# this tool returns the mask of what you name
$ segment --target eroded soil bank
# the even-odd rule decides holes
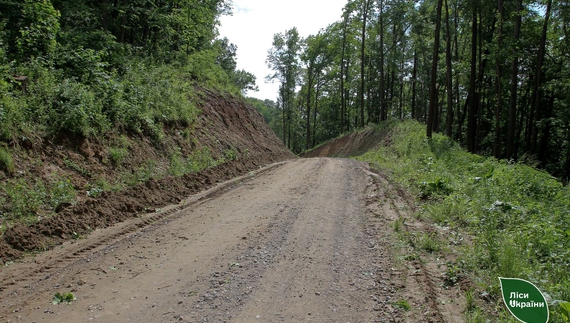
[[[56,178],[69,180],[78,195],[73,204],[61,204],[56,208],[59,213],[38,214],[41,220],[31,225],[18,225],[8,228],[0,241],[0,261],[4,263],[21,257],[25,251],[40,251],[48,249],[70,239],[81,237],[98,228],[103,228],[156,210],[224,181],[274,162],[295,158],[268,127],[259,113],[240,99],[225,96],[204,90],[201,95],[200,107],[202,112],[195,122],[187,127],[173,125],[165,130],[165,137],[158,142],[137,134],[112,135],[101,140],[65,137],[13,143],[17,168],[12,179],[33,182],[39,179],[48,182]],[[120,178],[135,176],[140,172],[161,171],[166,172],[171,165],[174,154],[183,158],[196,155],[196,152],[207,152],[208,157],[220,164],[200,172],[176,177],[168,175],[142,182],[118,191],[106,191],[95,198],[87,196],[88,189],[96,182],[115,183]],[[112,163],[110,146],[122,144],[126,154],[120,165]],[[11,180],[0,172],[4,180]],[[152,171],[148,166],[152,160]]]

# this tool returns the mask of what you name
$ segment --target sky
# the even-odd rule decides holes
[[[258,92],[248,91],[247,96],[276,101],[278,94],[278,82],[272,83],[266,83],[265,79],[271,72],[265,63],[268,50],[272,47],[273,35],[277,33],[282,33],[296,26],[301,37],[306,37],[313,34],[317,34],[320,30],[341,19],[342,9],[348,0],[233,0],[233,16],[222,16],[220,20],[221,24],[219,28],[220,38],[227,37],[231,43],[237,45],[237,69],[243,69],[254,74],[257,78],[256,82],[259,88]]]

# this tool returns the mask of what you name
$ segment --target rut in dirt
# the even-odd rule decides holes
[[[268,170],[234,185],[226,192],[175,212],[164,220],[136,232],[129,232],[108,245],[85,252],[74,263],[37,274],[31,273],[28,280],[0,293],[2,317],[10,322],[27,321],[50,322],[92,321],[99,322],[332,322],[398,322],[404,319],[404,313],[393,305],[401,286],[400,273],[393,267],[392,240],[383,233],[387,225],[368,211],[370,190],[374,187],[365,163],[342,159],[300,159]],[[70,291],[78,298],[70,305],[49,305],[55,291]],[[51,253],[66,251],[54,250],[46,253],[43,259],[48,259]],[[18,271],[18,264],[9,270]],[[73,248],[73,243],[62,247]]]

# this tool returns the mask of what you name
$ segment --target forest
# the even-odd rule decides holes
[[[274,72],[266,78],[280,83],[277,103],[265,105],[272,111],[272,126],[289,148],[296,152],[307,150],[327,140],[373,123],[394,119],[414,119],[426,124],[426,136],[430,138],[435,131],[458,141],[471,152],[524,163],[544,169],[567,182],[570,178],[570,40],[569,35],[570,5],[568,1],[527,1],[395,0],[349,0],[345,6],[340,20],[323,29],[317,34],[302,38],[295,27],[275,35],[266,63]]]
[[[0,143],[22,143],[29,140],[62,136],[96,137],[112,132],[127,132],[144,134],[158,140],[163,134],[162,127],[177,124],[182,126],[190,124],[199,112],[194,105],[197,87],[212,88],[237,95],[241,92],[255,87],[255,76],[245,71],[236,69],[236,46],[216,34],[220,15],[231,14],[231,2],[223,0],[39,0],[0,0]],[[7,162],[3,162],[4,168],[10,168]]]

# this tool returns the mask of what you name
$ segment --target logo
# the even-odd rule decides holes
[[[525,280],[514,278],[500,278],[501,288],[504,302],[509,311],[515,318],[524,323],[547,323],[549,319],[549,312],[548,305],[541,291],[533,284]]]

